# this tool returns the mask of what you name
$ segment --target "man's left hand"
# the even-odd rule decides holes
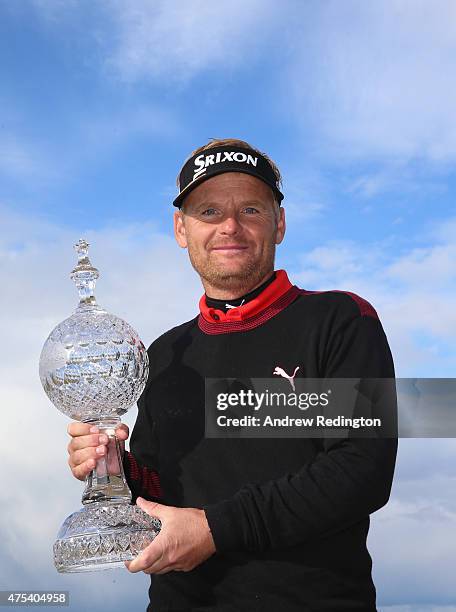
[[[143,571],[148,574],[163,574],[173,570],[178,571],[189,571],[196,567],[217,551],[211,534],[204,510],[193,508],[181,508],[163,505],[155,502],[149,502],[138,496],[136,503],[145,512],[160,519],[162,524],[161,531],[154,539],[134,560],[125,562],[127,569],[131,572]]]

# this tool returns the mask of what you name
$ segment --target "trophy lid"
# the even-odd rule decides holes
[[[78,263],[69,276],[75,283],[79,293],[80,300],[78,308],[102,310],[97,303],[94,292],[96,281],[100,275],[98,269],[93,266],[88,256],[89,243],[84,239],[80,239],[74,246],[74,248],[78,254]]]

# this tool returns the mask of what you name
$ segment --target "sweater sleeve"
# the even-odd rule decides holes
[[[125,475],[132,494],[132,503],[135,503],[137,497],[140,496],[150,501],[160,501],[162,497],[158,467],[158,438],[155,431],[155,427],[149,417],[146,406],[146,397],[150,381],[153,375],[154,366],[153,353],[153,345],[148,349],[149,361],[149,370],[148,383],[138,401],[138,415],[130,439],[130,451],[125,450],[123,464]]]
[[[318,450],[316,456],[295,473],[288,473],[277,479],[258,484],[246,484],[231,498],[204,507],[209,526],[218,552],[246,550],[257,552],[297,545],[311,539],[328,536],[364,519],[387,503],[390,494],[397,450],[397,437],[375,438],[347,437],[314,440]],[[345,316],[326,342],[326,352],[324,378],[394,378],[394,365],[386,337],[375,310],[365,301],[371,309],[355,307]],[[387,408],[394,424],[397,412],[395,389],[393,395],[389,394]]]

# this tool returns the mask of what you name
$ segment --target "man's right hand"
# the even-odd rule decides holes
[[[98,428],[88,423],[72,422],[67,429],[68,433],[72,438],[67,448],[69,455],[68,463],[73,474],[78,479],[83,481],[86,477],[95,467],[96,461],[102,457],[106,457],[108,438],[105,434],[100,434]],[[116,436],[120,443],[121,452],[123,457],[124,451],[124,444],[129,435],[129,427],[122,422],[116,430]],[[108,460],[108,473],[112,473],[117,472],[117,460],[111,470]],[[111,446],[114,443],[111,440],[109,456],[116,456],[111,451]]]

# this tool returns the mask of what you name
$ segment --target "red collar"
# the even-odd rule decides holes
[[[208,307],[204,293],[199,302],[200,313],[199,320],[199,327],[207,333],[224,333],[254,327],[275,314],[296,297],[298,290],[289,280],[285,270],[277,270],[275,279],[255,298],[244,305],[229,309],[225,314],[222,310]],[[293,288],[297,291],[289,291]]]

